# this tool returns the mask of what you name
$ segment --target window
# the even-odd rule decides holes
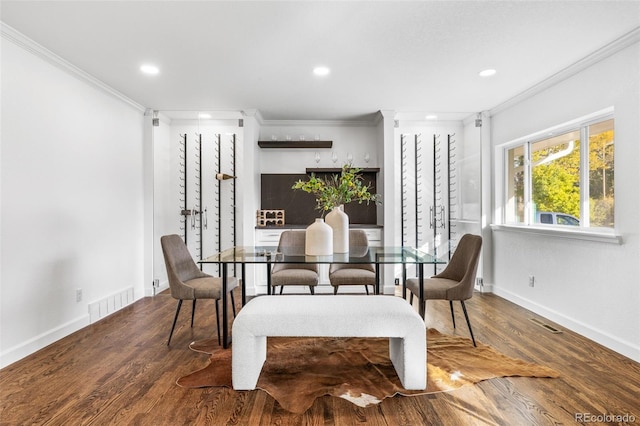
[[[510,145],[504,149],[506,175],[504,189],[504,224],[557,226],[591,228],[614,228],[614,118],[609,114],[571,125],[567,125],[553,132],[546,131]]]

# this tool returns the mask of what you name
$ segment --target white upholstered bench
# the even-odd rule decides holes
[[[390,358],[404,388],[411,390],[422,390],[426,388],[426,335],[425,324],[416,311],[402,298],[385,295],[368,296],[360,295],[292,295],[288,296],[262,296],[254,298],[241,309],[234,321],[232,331],[232,376],[233,388],[237,390],[255,389],[262,367],[266,359],[266,338],[270,336],[293,337],[388,337]]]

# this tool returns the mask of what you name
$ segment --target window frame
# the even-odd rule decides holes
[[[588,130],[590,125],[612,119],[614,120],[614,136],[615,134],[615,124],[614,109],[611,107],[565,123],[527,135],[495,147],[496,168],[495,201],[494,224],[492,228],[496,230],[535,233],[555,236],[621,243],[621,238],[616,232],[617,225],[614,219],[614,228],[596,227],[591,227],[589,217],[589,143],[582,143],[588,140]],[[580,226],[535,223],[531,182],[532,176],[531,147],[534,143],[551,138],[552,136],[579,130],[581,140],[580,149]],[[509,150],[519,147],[523,147],[524,163],[524,223],[507,222],[507,217],[509,170],[507,163]]]

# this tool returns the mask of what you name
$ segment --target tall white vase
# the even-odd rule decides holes
[[[326,215],[325,222],[333,229],[333,253],[345,253],[349,252],[349,220],[348,216],[344,211],[344,205],[335,207]]]
[[[324,255],[331,255],[333,252],[333,229],[323,221],[325,220],[319,217],[315,222],[306,228],[305,243],[305,254],[317,256]]]

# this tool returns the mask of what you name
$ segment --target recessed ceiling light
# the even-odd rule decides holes
[[[484,77],[488,77],[492,76],[496,74],[496,70],[494,69],[486,69],[480,72],[479,71],[479,76]]]
[[[156,75],[159,73],[159,69],[157,66],[149,64],[145,64],[140,67],[141,71],[146,74],[151,75]]]
[[[437,115],[431,114],[425,116],[425,119],[429,120],[433,120],[437,119]]]
[[[199,113],[198,118],[203,119],[208,119],[212,118],[211,114],[205,113]]]
[[[324,66],[318,66],[313,69],[313,73],[318,76],[325,76],[329,74],[330,73],[330,69],[328,67]]]

